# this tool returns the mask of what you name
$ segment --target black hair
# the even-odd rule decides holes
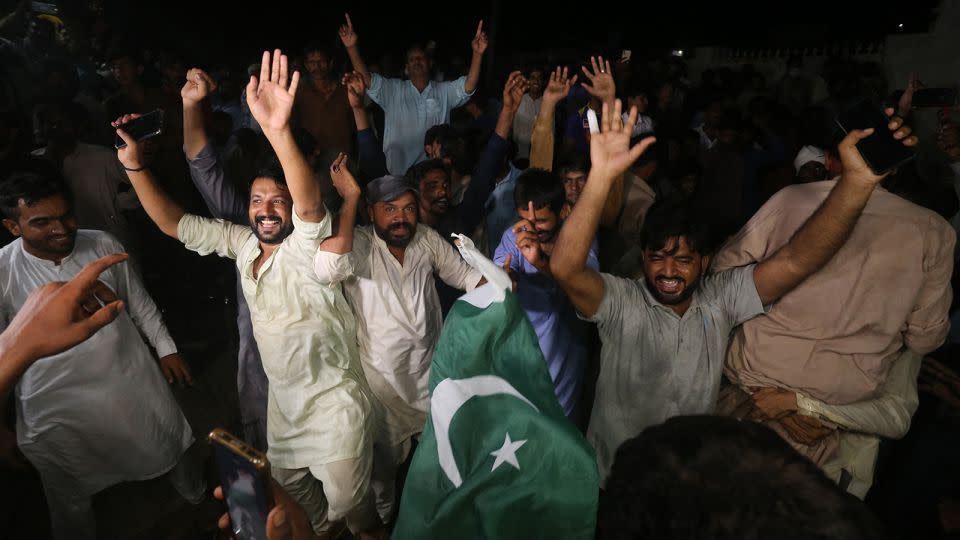
[[[323,41],[317,40],[311,40],[305,44],[301,51],[304,63],[309,53],[318,52],[325,55],[331,62],[335,60],[333,49],[330,45]]]
[[[517,179],[514,191],[514,197],[515,207],[519,209],[527,207],[529,201],[533,202],[534,208],[538,209],[547,207],[556,214],[559,214],[566,200],[565,192],[562,179],[556,174],[543,169],[531,168],[522,172]]]
[[[703,415],[674,417],[659,425],[647,428],[638,436],[623,443],[616,452],[615,459],[598,507],[597,540],[653,539],[672,540],[699,538],[757,540],[772,538],[792,540],[824,540],[838,538],[849,540],[885,538],[881,527],[862,502],[843,492],[808,459],[797,452],[769,428],[760,424],[728,417]]]
[[[424,145],[426,146],[434,143],[440,141],[442,146],[443,140],[447,140],[458,136],[455,128],[449,124],[438,124],[429,128],[426,132],[424,138]]]
[[[591,167],[591,163],[588,155],[578,152],[568,152],[560,157],[555,168],[558,175],[563,175],[572,172],[580,172],[589,173]]]
[[[286,188],[286,181],[284,173],[278,157],[272,152],[264,152],[258,158],[255,169],[256,171],[251,183],[258,178],[267,178],[272,180],[279,186]]]
[[[444,172],[449,179],[451,175],[450,168],[440,159],[430,159],[418,163],[410,167],[404,176],[406,180],[415,186],[418,186],[421,180],[429,173],[436,170],[440,170]]]
[[[669,239],[683,237],[691,250],[703,255],[710,255],[714,247],[709,225],[694,208],[690,202],[677,198],[668,198],[659,200],[652,206],[645,219],[640,238],[640,246],[642,250],[659,251],[665,247]]]
[[[0,181],[0,212],[5,219],[17,220],[20,214],[19,205],[21,199],[28,208],[43,200],[59,195],[72,202],[71,193],[60,175],[50,167],[37,161],[30,161],[26,169],[13,172]]]

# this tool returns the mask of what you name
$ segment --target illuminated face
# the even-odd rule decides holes
[[[11,234],[22,238],[29,252],[41,258],[58,260],[72,252],[74,248],[78,226],[71,204],[63,195],[54,195],[28,206],[21,200],[18,205],[19,216],[15,219],[3,219],[4,224]]]
[[[690,248],[685,237],[674,237],[668,239],[663,248],[655,251],[648,249],[644,250],[643,257],[644,272],[648,289],[660,303],[670,306],[680,305],[688,301],[696,290],[703,272],[709,266],[709,258]]]
[[[375,203],[370,210],[370,215],[376,234],[390,246],[403,248],[407,246],[415,234],[418,220],[418,207],[416,197],[410,192],[406,192],[395,200]]]
[[[293,232],[292,213],[292,198],[286,187],[280,185],[270,178],[261,177],[255,179],[251,187],[251,191],[249,207],[249,220],[254,233],[263,244],[279,244]]]

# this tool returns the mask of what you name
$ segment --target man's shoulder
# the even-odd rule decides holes
[[[91,250],[102,256],[118,253],[126,253],[126,249],[114,236],[107,232],[99,230],[85,229],[81,229],[77,231],[75,249],[79,251]]]

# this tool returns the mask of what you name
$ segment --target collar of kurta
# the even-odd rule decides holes
[[[71,253],[64,257],[59,264],[50,260],[37,257],[26,250],[25,243],[21,237],[16,240],[20,242],[20,247],[22,252],[27,258],[29,260],[47,267],[56,268],[61,266],[65,263],[72,259],[72,258],[76,252],[76,238],[75,241],[74,248]]]

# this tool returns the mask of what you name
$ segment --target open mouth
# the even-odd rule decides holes
[[[266,234],[271,234],[279,231],[282,221],[277,217],[259,217],[257,220],[257,226],[260,231]]]
[[[657,288],[662,292],[666,294],[676,294],[680,292],[684,284],[684,280],[677,278],[657,278],[656,280]]]

